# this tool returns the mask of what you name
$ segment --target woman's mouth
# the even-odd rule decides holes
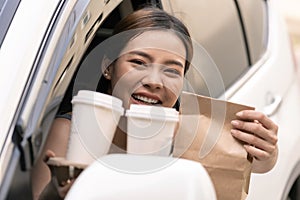
[[[135,94],[132,94],[132,98],[135,99],[135,100],[145,104],[161,104],[161,101],[159,100],[144,96]]]

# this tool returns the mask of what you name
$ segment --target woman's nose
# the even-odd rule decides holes
[[[146,76],[144,76],[144,77],[141,81],[143,86],[148,88],[151,89],[159,89],[163,87],[163,83],[162,78],[159,72],[148,72]]]

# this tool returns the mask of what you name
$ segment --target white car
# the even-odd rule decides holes
[[[203,87],[203,80],[189,72],[188,78],[196,93],[208,95],[217,98],[224,98],[230,101],[252,106],[270,116],[279,126],[279,158],[274,168],[266,174],[252,174],[251,179],[248,199],[300,199],[299,179],[300,171],[300,153],[298,147],[300,143],[300,85],[299,68],[296,63],[288,34],[284,23],[277,9],[277,2],[268,0],[253,0],[249,1],[235,0],[226,0],[222,1],[212,0],[141,0],[137,1],[123,0],[49,0],[38,1],[34,0],[10,0],[0,2],[0,95],[0,199],[27,199],[31,197],[30,180],[30,170],[46,138],[52,121],[76,70],[87,49],[98,40],[102,40],[110,36],[113,26],[122,18],[145,3],[151,3],[182,19],[190,29],[193,39],[204,47],[214,61],[221,76],[222,83],[206,82],[216,75],[204,72],[204,81],[208,86]],[[201,71],[205,69],[195,69]]]

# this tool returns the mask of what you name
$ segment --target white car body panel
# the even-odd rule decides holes
[[[5,76],[1,76],[0,83],[1,98],[0,99],[0,112],[6,114],[0,116],[0,133],[8,133],[23,94],[23,91],[25,87],[42,40],[48,28],[48,23],[51,19],[59,1],[58,0],[46,1],[22,0],[20,4],[4,41],[1,47],[0,56],[0,74],[5,74]],[[0,134],[0,145],[3,149],[2,152],[7,152],[9,147],[7,145],[3,146],[6,139],[11,140],[12,135]],[[0,161],[1,165],[0,174],[0,182],[3,177],[3,173],[2,169],[6,169],[3,154],[0,154]],[[34,7],[35,9],[34,18],[31,12],[28,12],[28,7]],[[24,34],[20,38],[20,32]],[[9,101],[9,107],[7,104]]]
[[[261,62],[256,64],[259,66],[253,66],[254,70],[253,76],[248,77],[248,80],[240,80],[240,82],[247,81],[246,85],[238,82],[235,86],[229,90],[227,94],[231,93],[230,101],[246,104],[254,106],[258,110],[263,112],[270,102],[267,102],[273,97],[281,97],[282,101],[275,113],[270,117],[279,125],[278,140],[279,154],[277,163],[273,169],[267,173],[263,174],[258,174],[252,173],[251,177],[249,194],[247,199],[282,199],[285,188],[282,185],[287,184],[294,167],[300,159],[300,153],[291,154],[294,152],[299,152],[300,134],[300,108],[299,104],[300,100],[300,78],[299,73],[294,66],[289,38],[287,34],[286,28],[281,18],[272,10],[277,9],[275,4],[274,6],[271,0],[269,3],[271,8],[270,18],[269,43],[268,51],[264,56],[263,60],[267,61],[260,67]],[[239,88],[235,93],[231,90]]]

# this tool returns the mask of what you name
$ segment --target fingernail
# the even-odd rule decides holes
[[[236,113],[236,116],[241,117],[242,117],[243,113],[241,110],[240,112]]]
[[[239,124],[239,122],[235,120],[231,121],[231,124],[235,126],[238,126]]]
[[[236,134],[236,130],[235,129],[231,129],[231,134],[234,135]]]

